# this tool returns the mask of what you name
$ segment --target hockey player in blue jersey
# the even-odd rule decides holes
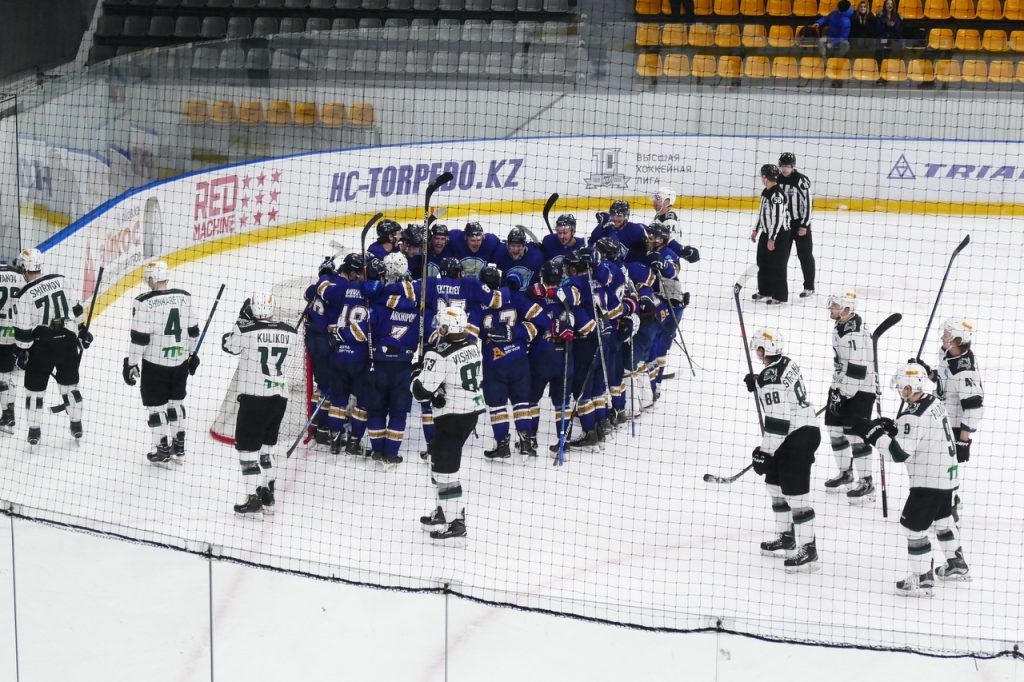
[[[667,306],[656,297],[654,290],[657,281],[654,271],[644,262],[625,263],[630,281],[627,286],[629,293],[624,301],[626,308],[635,311],[632,315],[635,332],[632,338],[622,349],[623,359],[628,370],[627,375],[631,381],[649,379],[647,372],[647,363],[656,340],[662,332],[662,320],[668,315]]]
[[[520,291],[524,291],[528,286],[538,281],[540,268],[545,260],[544,254],[535,246],[528,245],[525,231],[517,225],[509,231],[505,241],[505,248],[495,251],[493,263],[507,276],[514,274],[522,284]]]
[[[421,279],[423,266],[423,250],[425,246],[425,239],[422,225],[410,224],[402,231],[399,246],[400,253],[407,259],[407,271],[411,279]]]
[[[318,280],[306,288],[304,298],[307,303],[304,316],[306,350],[309,357],[315,386],[311,399],[310,414],[319,405],[322,397],[328,395],[317,414],[312,425],[313,436],[316,444],[327,445],[330,441],[330,433],[328,424],[330,405],[329,391],[333,369],[332,357],[333,353],[328,337],[337,319],[338,310],[329,310],[327,304],[322,297],[322,292],[342,279],[335,270],[334,258],[326,258],[319,268]]]
[[[623,200],[615,200],[607,212],[600,212],[596,214],[597,224],[588,240],[588,246],[594,246],[601,237],[613,237],[622,243],[627,249],[625,261],[642,261],[646,252],[645,225],[629,221],[630,209],[629,203]]]
[[[397,250],[402,229],[399,223],[390,219],[383,219],[376,225],[377,240],[367,248],[367,252],[376,258],[382,259],[391,253]]]
[[[447,257],[454,256],[450,244],[448,226],[442,223],[435,222],[429,226],[427,241],[428,241],[427,262],[427,275],[437,277],[440,273],[440,264],[443,259]],[[415,270],[421,271],[422,267]]]
[[[623,360],[622,348],[635,332],[635,324],[631,314],[636,311],[633,301],[625,298],[628,282],[628,272],[623,261],[624,249],[619,241],[605,236],[594,245],[601,258],[593,272],[602,327],[608,329],[602,338],[609,384],[608,389],[612,404],[597,410],[599,436],[606,437],[614,424],[624,422],[625,408],[627,395],[625,378],[626,366]]]
[[[537,456],[536,444],[530,433],[530,368],[528,357],[530,345],[541,330],[547,329],[549,324],[540,304],[529,300],[520,289],[522,284],[517,273],[508,274],[503,290],[501,272],[491,265],[481,271],[480,280],[493,290],[502,290],[503,299],[501,308],[488,310],[483,314],[480,334],[483,358],[483,396],[489,411],[496,446],[483,454],[490,460],[506,460],[511,457],[509,420],[507,405],[511,401],[517,434],[517,451],[526,456]]]
[[[556,221],[555,233],[547,235],[543,238],[541,247],[545,260],[560,263],[564,257],[585,245],[585,240],[581,237],[576,237],[577,220],[573,214],[561,214]]]
[[[460,261],[466,276],[478,277],[480,271],[489,263],[494,262],[495,255],[501,248],[500,240],[494,234],[485,234],[483,228],[479,222],[472,221],[467,223],[463,230],[450,230],[449,235],[449,245],[452,251],[452,255]]]
[[[669,228],[661,222],[654,222],[647,228],[647,253],[644,259],[652,271],[655,280],[653,288],[664,308],[657,311],[659,327],[647,359],[652,395],[656,401],[660,394],[660,384],[663,375],[667,357],[677,333],[684,309],[689,304],[689,293],[683,291],[681,282],[679,281],[680,263],[675,253],[669,246],[670,236]]]

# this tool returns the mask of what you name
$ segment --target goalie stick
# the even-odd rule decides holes
[[[417,358],[422,359],[424,354],[425,338],[426,289],[427,283],[429,244],[424,243],[422,257],[422,272],[420,292],[419,311],[419,337],[417,351]],[[454,177],[451,172],[445,172],[436,178],[426,189],[424,205],[424,232],[428,234],[431,214],[431,199],[435,192],[442,186],[452,181]]]
[[[875,376],[875,389],[876,397],[875,404],[878,417],[882,418],[881,403],[881,393],[879,373],[878,344],[879,338],[887,331],[901,321],[902,315],[898,313],[894,313],[881,322],[871,335],[873,360]],[[888,511],[887,493],[885,472],[884,455],[879,452],[880,474],[880,481],[883,519],[888,517]]]
[[[559,196],[556,192],[550,195],[543,208],[542,215],[545,223],[550,234],[555,234],[550,223],[549,217],[551,210],[556,202],[559,200]]]

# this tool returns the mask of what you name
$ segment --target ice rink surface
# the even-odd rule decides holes
[[[880,504],[856,508],[821,487],[836,468],[826,443],[819,449],[812,484],[822,571],[813,575],[788,575],[756,545],[775,530],[763,484],[752,472],[731,486],[709,487],[703,473],[731,474],[745,467],[759,438],[755,409],[741,382],[746,370],[731,286],[754,259],[749,212],[681,211],[680,239],[701,249],[702,261],[685,269],[683,278],[694,299],[682,322],[687,345],[699,367],[694,378],[678,351],[671,360],[677,372],[656,408],[599,450],[569,453],[564,468],[545,460],[500,465],[484,461],[481,450],[494,442],[484,417],[462,460],[470,543],[464,550],[431,546],[415,520],[435,504],[427,468],[417,461],[423,440],[416,418],[410,420],[400,469],[385,473],[364,462],[304,448],[278,466],[278,512],[264,521],[236,519],[229,508],[244,496],[235,452],[206,436],[236,364],[218,348],[243,299],[253,291],[315,269],[334,237],[357,249],[357,229],[270,242],[188,263],[172,271],[172,283],[192,291],[198,316],[204,316],[220,283],[228,284],[188,398],[189,455],[184,467],[155,469],[143,458],[150,441],[137,391],[121,383],[121,359],[127,351],[130,302],[139,284],[94,321],[95,342],[82,365],[86,440],[73,450],[64,416],[47,417],[42,448],[31,456],[23,451],[24,422],[14,436],[0,436],[0,497],[23,507],[22,512],[196,550],[212,545],[215,552],[257,563],[381,585],[427,588],[443,585],[480,599],[657,628],[722,627],[768,637],[869,646],[995,653],[1012,647],[1024,625],[1019,596],[1022,574],[1020,465],[1015,446],[1021,441],[1017,305],[1024,240],[1021,219],[850,213],[819,213],[814,227],[819,276],[816,297],[797,303],[800,280],[795,253],[790,268],[791,303],[772,310],[744,300],[747,329],[776,326],[787,338],[787,352],[802,368],[812,401],[821,407],[832,375],[831,324],[824,306],[828,290],[846,285],[859,291],[869,327],[895,311],[905,317],[880,343],[884,412],[893,417],[898,403],[887,382],[898,363],[915,355],[950,253],[967,232],[973,240],[954,267],[922,356],[933,364],[939,354],[937,323],[954,314],[977,322],[975,350],[985,381],[986,413],[963,477],[963,544],[974,582],[937,586],[935,599],[907,601],[893,594],[893,582],[907,573],[906,542],[897,518],[908,488],[904,468],[887,461],[890,518],[882,519]],[[19,556],[19,615],[41,622],[48,601],[94,603],[99,595],[60,590],[77,556],[110,557],[100,579],[123,574],[97,612],[117,624],[154,622],[129,631],[140,640],[124,654],[146,669],[145,651],[176,652],[173,675],[149,679],[204,679],[206,563],[197,558],[18,523],[16,528],[64,560]],[[255,664],[278,656],[264,650],[263,607],[271,614],[272,648],[304,652],[310,641],[345,641],[336,650],[299,655],[316,671],[347,650],[358,660],[374,643],[385,660],[392,636],[408,651],[406,674],[379,677],[371,667],[357,669],[364,679],[440,679],[438,627],[428,626],[429,637],[378,615],[366,618],[373,636],[336,613],[364,601],[366,591],[216,563],[213,578],[239,587],[215,593],[226,649],[251,650],[217,661],[230,666],[249,655],[256,675],[274,671]],[[712,635],[648,634],[448,601],[466,639],[501,641],[507,658],[542,630],[566,647],[605,642],[577,653],[588,662],[578,679],[670,679],[602,665],[601,649],[638,650],[684,675],[687,669],[752,672],[769,645],[729,638],[749,667],[723,665],[720,650],[698,663],[674,658]],[[415,622],[440,618],[442,596],[369,592]],[[518,222],[544,233],[539,216],[484,216],[485,227],[500,234]],[[498,678],[523,666],[490,655],[477,662]],[[986,678],[1013,679],[1021,673],[1004,662],[983,664]],[[142,605],[175,611],[195,602],[193,615],[163,622]],[[553,443],[549,405],[543,406],[541,445]],[[937,677],[975,665],[958,661],[927,674]],[[811,658],[863,655],[801,648]],[[454,660],[472,670],[473,652],[456,648]],[[31,610],[20,597],[23,590],[45,606]],[[306,599],[336,612],[320,619]],[[59,627],[103,629],[82,619]],[[26,656],[47,643],[29,639]],[[466,216],[449,216],[445,222],[458,227]],[[896,661],[926,659],[875,654]],[[0,555],[0,576],[10,564]]]

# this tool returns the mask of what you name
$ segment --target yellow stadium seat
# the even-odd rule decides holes
[[[984,60],[971,59],[963,61],[962,68],[962,77],[965,82],[982,83],[988,81],[987,64]]]
[[[996,60],[989,63],[988,68],[988,80],[993,83],[1007,84],[1013,82],[1014,78],[1014,63],[1010,61],[1000,60]]]
[[[861,81],[877,81],[880,76],[877,61],[872,58],[859,58],[854,61],[853,68],[853,79]]]
[[[210,117],[213,122],[223,124],[229,124],[237,121],[237,112],[234,102],[227,100],[218,100],[213,103]]]
[[[1020,61],[1022,62],[1018,62],[1016,70],[1016,81],[1019,83],[1024,83],[1024,61]]]
[[[813,80],[820,80],[825,78],[825,60],[819,57],[804,57],[800,59],[800,77],[804,79]]]
[[[767,0],[767,5],[766,12],[768,16],[785,17],[790,16],[792,13],[791,0]]]
[[[876,15],[883,10],[885,0],[872,0],[871,12]]]
[[[850,80],[852,73],[850,60],[846,58],[828,58],[826,65],[826,75],[829,80]]]
[[[985,30],[982,39],[982,48],[987,51],[992,52],[1003,52],[1007,51],[1007,36],[1005,31],[1001,30]]]
[[[902,59],[883,59],[881,67],[881,78],[886,81],[895,82],[907,81],[908,77],[906,66]]]
[[[694,0],[694,14],[700,16],[704,16],[713,14],[713,0]]]
[[[1010,32],[1008,44],[1009,49],[1015,52],[1024,52],[1024,30],[1018,30]]]
[[[714,0],[713,6],[714,14],[721,16],[733,16],[739,14],[739,0]]]
[[[740,14],[747,16],[764,16],[766,11],[765,0],[741,0],[740,5]]]
[[[954,46],[954,38],[952,29],[944,28],[934,28],[929,31],[928,47],[933,49],[942,50],[952,50]]]
[[[740,47],[741,41],[738,25],[730,24],[719,24],[715,33],[715,45],[720,47],[729,48]]]
[[[772,63],[772,77],[778,79],[794,79],[799,78],[799,69],[796,58],[792,57],[776,57]]]
[[[979,0],[977,6],[977,18],[984,20],[1001,20],[1003,17],[1003,10],[999,0]]]
[[[375,122],[375,107],[370,103],[354,103],[351,107],[349,113],[349,124],[354,127],[372,127]]]
[[[751,56],[744,59],[744,76],[753,79],[765,79],[770,77],[771,73],[771,66],[768,58],[763,56]]]
[[[937,60],[935,64],[935,79],[941,82],[960,82],[961,78],[961,72],[960,63],[955,60]]]
[[[279,100],[275,100],[270,103],[267,108],[266,117],[267,122],[276,125],[285,125],[293,123],[292,106],[290,102]]]
[[[1013,21],[1019,21],[1024,20],[1024,0],[1005,0],[1005,3],[1003,7],[1004,17],[1005,19]]]
[[[664,15],[673,15],[672,7],[670,0],[662,0],[661,5],[661,13]]]
[[[717,65],[715,56],[699,54],[694,56],[691,66],[691,76],[700,78],[713,77],[717,74]]]
[[[344,126],[346,121],[346,108],[344,103],[335,102],[326,104],[322,107],[320,122],[322,126],[336,128]]]
[[[925,0],[924,11],[925,17],[929,19],[941,20],[950,18],[950,8],[947,0]]]
[[[263,122],[263,106],[261,102],[257,101],[243,101],[239,108],[239,122],[244,124],[253,125],[258,124]]]
[[[973,0],[951,0],[950,7],[950,13],[952,18],[960,20],[972,20],[976,18],[976,12]]]
[[[660,73],[661,64],[660,63],[660,56],[656,54],[641,54],[637,56],[636,72],[639,77],[657,77]]]
[[[688,44],[693,47],[706,47],[714,44],[714,37],[711,26],[707,24],[694,24],[690,26]]]
[[[635,5],[635,10],[637,14],[644,15],[657,15],[661,14],[661,0],[636,0]]]
[[[768,46],[780,48],[788,48],[795,46],[795,40],[792,26],[780,26],[774,25],[769,28],[768,39]]]
[[[818,10],[818,4],[817,0],[795,0],[793,4],[792,12],[794,16],[807,17],[812,17],[817,16]]]
[[[732,79],[738,79],[742,72],[742,61],[740,56],[720,56],[718,64],[718,75],[723,78]]]
[[[654,46],[659,44],[661,36],[661,27],[657,24],[651,24],[645,23],[636,25],[635,38],[635,44],[642,47]]]
[[[924,15],[923,8],[921,0],[900,0],[897,5],[899,13],[904,20],[909,19],[921,19]]]
[[[820,1],[816,9],[816,13],[821,16],[826,16],[832,11],[837,8],[838,0],[820,0]]]
[[[683,24],[671,24],[665,26],[661,35],[661,44],[670,47],[682,47],[687,45],[687,39],[686,26]]]
[[[765,28],[763,25],[755,24],[746,24],[743,26],[742,39],[742,45],[745,47],[757,47],[755,48],[765,47],[767,43]]]
[[[956,34],[955,43],[955,49],[962,51],[976,51],[981,49],[980,36],[978,31],[974,29],[959,29]]]
[[[314,102],[299,102],[295,104],[294,113],[294,124],[301,126],[311,126],[315,124],[317,120],[317,108]]]
[[[183,107],[182,112],[183,117],[188,121],[194,123],[198,123],[205,122],[208,118],[208,104],[206,100],[202,99],[191,99],[186,101]]]
[[[909,80],[920,83],[927,82],[933,82],[935,77],[931,60],[923,59],[911,59],[908,69],[908,76]]]
[[[688,56],[684,54],[670,54],[665,56],[662,65],[662,75],[675,78],[682,77],[686,77],[690,75],[690,69]]]

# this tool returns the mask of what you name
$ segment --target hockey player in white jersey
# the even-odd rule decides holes
[[[810,497],[810,473],[821,437],[813,407],[809,403],[799,367],[784,354],[783,339],[776,330],[761,329],[751,337],[750,347],[765,366],[758,375],[749,374],[744,378],[748,391],[754,392],[764,411],[764,432],[761,445],[753,450],[753,470],[764,477],[777,525],[777,536],[760,544],[762,553],[771,556],[785,556],[784,567],[787,572],[813,572],[818,570],[818,557],[814,527],[815,514]]]
[[[8,264],[4,261],[0,261],[0,411],[0,432],[13,433],[15,425],[14,403],[15,395],[15,382],[14,373],[16,366],[15,324],[16,308],[15,303],[19,292],[24,282],[17,267]]]
[[[413,398],[422,402],[431,402],[435,431],[431,461],[433,481],[436,487],[438,505],[432,514],[421,517],[420,522],[433,541],[463,547],[466,541],[465,504],[459,473],[465,443],[486,407],[481,389],[482,371],[482,357],[478,341],[466,337],[468,319],[465,310],[449,305],[439,310],[434,319],[434,327],[443,340],[436,347],[426,352],[421,363],[414,365],[412,387]]]
[[[271,292],[255,293],[244,305],[235,326],[221,341],[224,352],[239,356],[239,407],[236,420],[235,443],[247,496],[244,502],[233,506],[234,511],[242,517],[273,512],[275,503],[275,481],[273,448],[277,443],[280,425],[287,407],[288,385],[283,370],[287,359],[295,346],[296,329],[286,323],[273,320],[275,301]]]
[[[854,435],[852,428],[859,418],[870,418],[876,396],[872,357],[871,337],[863,320],[857,312],[858,297],[855,291],[847,289],[830,295],[827,305],[830,317],[835,323],[832,338],[834,357],[834,370],[825,413],[825,424],[829,433],[832,451],[839,471],[837,475],[824,483],[827,492],[840,492],[848,488],[846,494],[849,501],[856,504],[874,500],[875,489],[872,477],[873,466],[870,445]]]
[[[19,292],[15,322],[15,342],[19,365],[24,367],[25,404],[29,446],[34,447],[41,441],[40,417],[45,392],[53,372],[69,417],[72,436],[77,442],[82,436],[83,397],[79,387],[80,352],[92,343],[93,337],[83,323],[83,308],[69,281],[60,274],[42,274],[43,256],[38,249],[27,249],[21,252],[19,263],[26,284]]]
[[[123,359],[122,376],[128,386],[134,386],[141,375],[140,392],[143,404],[149,413],[147,421],[154,447],[146,456],[151,463],[160,464],[170,461],[172,453],[178,463],[185,455],[186,412],[183,404],[189,375],[194,374],[199,364],[199,357],[193,354],[200,330],[194,316],[189,291],[168,287],[169,269],[164,261],[153,261],[143,267],[143,282],[151,290],[136,297],[133,302],[128,355]]]
[[[975,329],[973,323],[957,318],[952,318],[945,321],[941,327],[941,346],[943,352],[937,370],[933,370],[925,363],[917,359],[909,360],[925,367],[930,379],[937,383],[937,395],[944,403],[954,435],[957,456],[959,480],[962,486],[965,464],[969,461],[972,439],[980,424],[984,410],[984,390],[979,366],[972,349],[972,344]],[[961,489],[954,493],[953,518],[959,523]]]
[[[969,571],[960,542],[959,533],[952,517],[952,494],[958,483],[958,466],[952,432],[945,408],[940,400],[930,393],[926,370],[918,364],[908,363],[900,367],[891,383],[905,403],[895,421],[884,417],[873,420],[859,419],[855,428],[869,444],[875,445],[895,462],[905,463],[910,481],[910,489],[899,521],[907,533],[910,575],[896,583],[897,593],[907,596],[931,596],[935,573],[943,580],[969,580]],[[932,548],[929,536],[931,529],[935,532],[940,547],[946,558],[945,564],[932,571],[930,567]]]

